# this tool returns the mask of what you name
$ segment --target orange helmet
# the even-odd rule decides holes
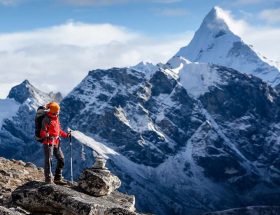
[[[55,113],[53,114],[59,113],[60,107],[58,103],[54,102],[49,102],[51,103],[47,104],[47,108],[49,109],[50,113]]]

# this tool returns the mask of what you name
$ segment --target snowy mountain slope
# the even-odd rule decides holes
[[[227,215],[240,214],[257,215],[276,215],[280,213],[280,207],[274,206],[260,206],[256,207],[252,206],[247,206],[249,207],[241,208],[236,208],[223,211],[220,211],[208,213],[202,214],[205,215]]]
[[[200,62],[216,64],[232,68],[246,74],[250,74],[258,77],[270,84],[270,85],[275,86],[280,83],[280,70],[276,63],[272,63],[257,53],[248,45],[243,42],[241,38],[232,32],[228,14],[219,7],[214,7],[205,18],[189,44],[185,47],[181,48],[169,62],[172,65],[173,58],[183,57],[193,62]]]
[[[169,61],[168,66],[165,66],[165,72],[173,77],[180,82],[181,85],[187,90],[189,94],[196,98],[204,94],[209,91],[209,88],[220,85],[226,84],[225,79],[223,81],[218,73],[218,72],[213,65],[206,63],[196,63],[198,62],[193,63],[189,61],[183,57],[177,57],[179,58],[174,58]]]
[[[41,91],[30,84],[27,79],[20,84],[16,86],[11,89],[7,98],[0,101],[0,102],[1,116],[2,119],[0,125],[0,156],[3,156],[9,158],[21,159],[31,161],[41,165],[42,154],[40,145],[35,143],[33,139],[34,135],[34,119],[36,110],[38,106],[43,105],[57,98],[60,98],[59,94],[48,94]],[[5,114],[6,111],[10,114]],[[29,157],[31,153],[33,156]]]
[[[20,104],[13,99],[0,99],[0,127],[2,127],[2,124],[5,119],[7,119],[11,118],[15,115],[18,110]]]
[[[197,214],[209,211],[221,210],[244,205],[277,204],[279,198],[280,168],[278,137],[280,133],[279,119],[279,97],[275,91],[259,79],[242,74],[229,68],[208,64],[191,63],[182,58],[185,63],[180,69],[173,70],[167,65],[158,65],[151,71],[149,66],[146,74],[144,65],[136,70],[132,68],[119,68],[92,71],[62,102],[61,120],[63,125],[80,131],[75,133],[73,147],[74,172],[77,176],[82,169],[94,163],[94,150],[109,158],[108,163],[109,168],[123,180],[122,190],[134,194],[138,197],[137,207],[143,211],[149,211],[158,214]],[[19,108],[21,112],[11,119],[4,122],[1,132],[1,152],[4,156],[34,161],[42,165],[42,154],[40,145],[36,145],[32,140],[34,128],[30,124],[35,112],[31,101],[39,103],[35,98],[27,98]],[[65,175],[70,175],[70,146],[64,141],[62,145],[66,160]],[[198,90],[200,86],[204,86],[203,90]],[[211,80],[205,84],[205,80]],[[190,88],[188,83],[192,83]]]
[[[192,131],[191,127],[187,132],[182,131],[182,126],[189,128],[191,119],[190,119],[193,101],[187,94],[183,87],[177,84],[176,80],[168,77],[159,68],[149,80],[145,79],[145,74],[138,71],[125,68],[121,69],[113,68],[105,72],[100,70],[90,72],[88,76],[63,100],[62,105],[63,114],[62,121],[64,124],[68,124],[75,129],[88,133],[94,133],[101,138],[105,138],[127,156],[135,161],[153,166],[155,166],[162,162],[166,157],[166,152],[175,153],[186,138],[190,136]],[[176,118],[175,111],[180,111],[185,122],[183,126]],[[184,94],[184,100],[180,102],[178,94]],[[162,119],[169,114],[172,120]],[[174,135],[179,144],[172,141]],[[175,109],[173,107],[180,104],[181,106]]]
[[[124,186],[130,187],[129,189],[133,191],[142,197],[140,201],[136,203],[138,207],[144,206],[145,205],[150,207],[149,211],[158,204],[157,210],[157,214],[173,214],[175,210],[171,210],[167,208],[162,208],[161,204],[164,204],[165,201],[173,202],[172,198],[168,197],[168,195],[165,195],[166,189],[167,188],[160,183],[155,188],[155,178],[156,174],[159,174],[160,171],[152,167],[148,167],[144,165],[133,162],[117,152],[108,147],[102,143],[95,140],[91,137],[85,135],[81,132],[75,130],[73,133],[74,138],[85,145],[94,150],[94,153],[107,159],[109,163],[109,168],[117,172],[124,177],[129,177],[130,184]],[[178,205],[177,212],[180,213],[182,212],[181,206]],[[154,193],[151,195],[147,195],[147,192]],[[188,203],[192,208],[192,205],[189,201]],[[154,202],[152,205],[148,202]],[[199,202],[195,201],[196,205]]]
[[[229,68],[208,64],[191,63],[182,58],[185,63],[180,62],[180,69],[174,70],[167,65],[158,65],[156,69],[147,76],[143,67],[141,72],[128,68],[115,68],[107,70],[98,70],[89,72],[88,76],[62,101],[62,123],[78,130],[88,137],[88,141],[94,144],[93,138],[106,145],[114,152],[108,154],[110,169],[122,178],[123,183],[123,189],[136,195],[141,202],[136,205],[144,211],[150,211],[160,214],[194,214],[239,206],[243,204],[276,204],[279,197],[279,159],[276,155],[280,150],[278,137],[280,130],[278,125],[280,114],[280,100],[276,91],[256,77],[245,75]],[[87,155],[86,163],[93,163],[93,156]],[[153,200],[157,200],[157,207],[148,203]],[[75,158],[79,157],[81,148],[75,152]],[[141,168],[141,177],[135,174]],[[86,151],[89,155],[92,144]]]

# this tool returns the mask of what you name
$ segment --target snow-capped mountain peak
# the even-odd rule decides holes
[[[210,30],[216,31],[217,30],[229,31],[230,27],[229,26],[229,17],[227,13],[221,8],[217,6],[215,6],[208,14],[204,19],[202,24],[201,27],[206,28],[207,28]]]
[[[204,58],[204,53],[209,51],[218,43],[215,41],[220,41],[221,45],[219,46],[217,51],[220,51],[215,55],[222,55],[225,49],[230,49],[232,43],[240,40],[240,38],[232,33],[228,24],[229,20],[228,14],[219,7],[214,7],[208,14],[204,19],[200,27],[196,32],[192,40],[189,45],[180,49],[176,56],[182,56],[192,61],[204,61],[203,56]]]
[[[62,100],[62,95],[59,93],[54,93],[52,92],[48,94],[41,91],[31,84],[28,80],[24,80],[22,83],[13,87],[12,88],[9,93],[7,98],[12,99],[13,99],[19,103],[22,104],[28,100],[33,100],[33,104],[35,101],[36,105],[42,105],[46,103],[46,102],[50,102],[51,100],[60,101]]]
[[[258,54],[237,35],[233,33],[234,20],[230,17],[229,13],[218,7],[214,7],[204,19],[200,27],[196,32],[193,38],[189,44],[178,51],[173,58],[168,61],[172,68],[177,68],[179,65],[172,65],[172,62],[176,62],[175,58],[183,57],[193,62],[198,62],[215,64],[232,68],[241,72],[244,73],[256,76],[273,86],[280,84],[280,72],[278,68],[276,68],[274,64],[270,64],[269,61],[263,59],[260,54]]]
[[[13,99],[12,98],[16,101],[20,103],[24,103],[26,100],[27,99],[33,97],[37,94],[38,94],[39,90],[37,89],[32,85],[30,83],[28,80],[24,80],[21,84],[14,86],[10,91],[8,95],[8,99],[9,98]]]

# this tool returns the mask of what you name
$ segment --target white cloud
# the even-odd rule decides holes
[[[125,28],[108,24],[101,24],[97,25],[71,22],[62,25],[26,32],[0,34],[0,97],[5,97],[12,86],[27,79],[37,87],[47,92],[52,90],[56,91],[60,91],[65,94],[78,84],[87,74],[90,69],[131,66],[143,61],[147,61],[155,63],[167,61],[171,56],[177,52],[180,47],[186,45],[191,38],[193,33],[191,32],[180,35],[166,35],[166,37],[151,38],[141,34],[133,32]]]
[[[155,10],[155,14],[157,15],[164,16],[184,16],[188,14],[188,11],[184,9],[180,8],[166,8],[164,9],[159,9]]]
[[[269,23],[280,23],[280,8],[276,8],[274,9],[269,9],[263,10],[260,14],[260,18],[268,22]]]

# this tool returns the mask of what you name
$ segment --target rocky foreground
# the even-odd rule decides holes
[[[22,161],[12,160],[10,160],[0,157],[0,206],[8,207],[11,203],[11,192],[15,190],[18,187],[26,183],[27,182],[35,180],[36,181],[43,181],[44,176],[42,168],[37,168],[34,164],[30,163],[26,163]]]
[[[41,215],[47,214],[66,215],[111,215],[115,214],[122,215],[136,215],[135,208],[135,197],[115,191],[120,187],[121,181],[106,168],[99,168],[95,166],[84,170],[77,184],[72,186],[61,186],[53,184],[46,184],[43,180],[43,169],[37,167],[31,163],[26,163],[22,161],[11,160],[5,159],[0,157],[0,215],[40,214]]]

